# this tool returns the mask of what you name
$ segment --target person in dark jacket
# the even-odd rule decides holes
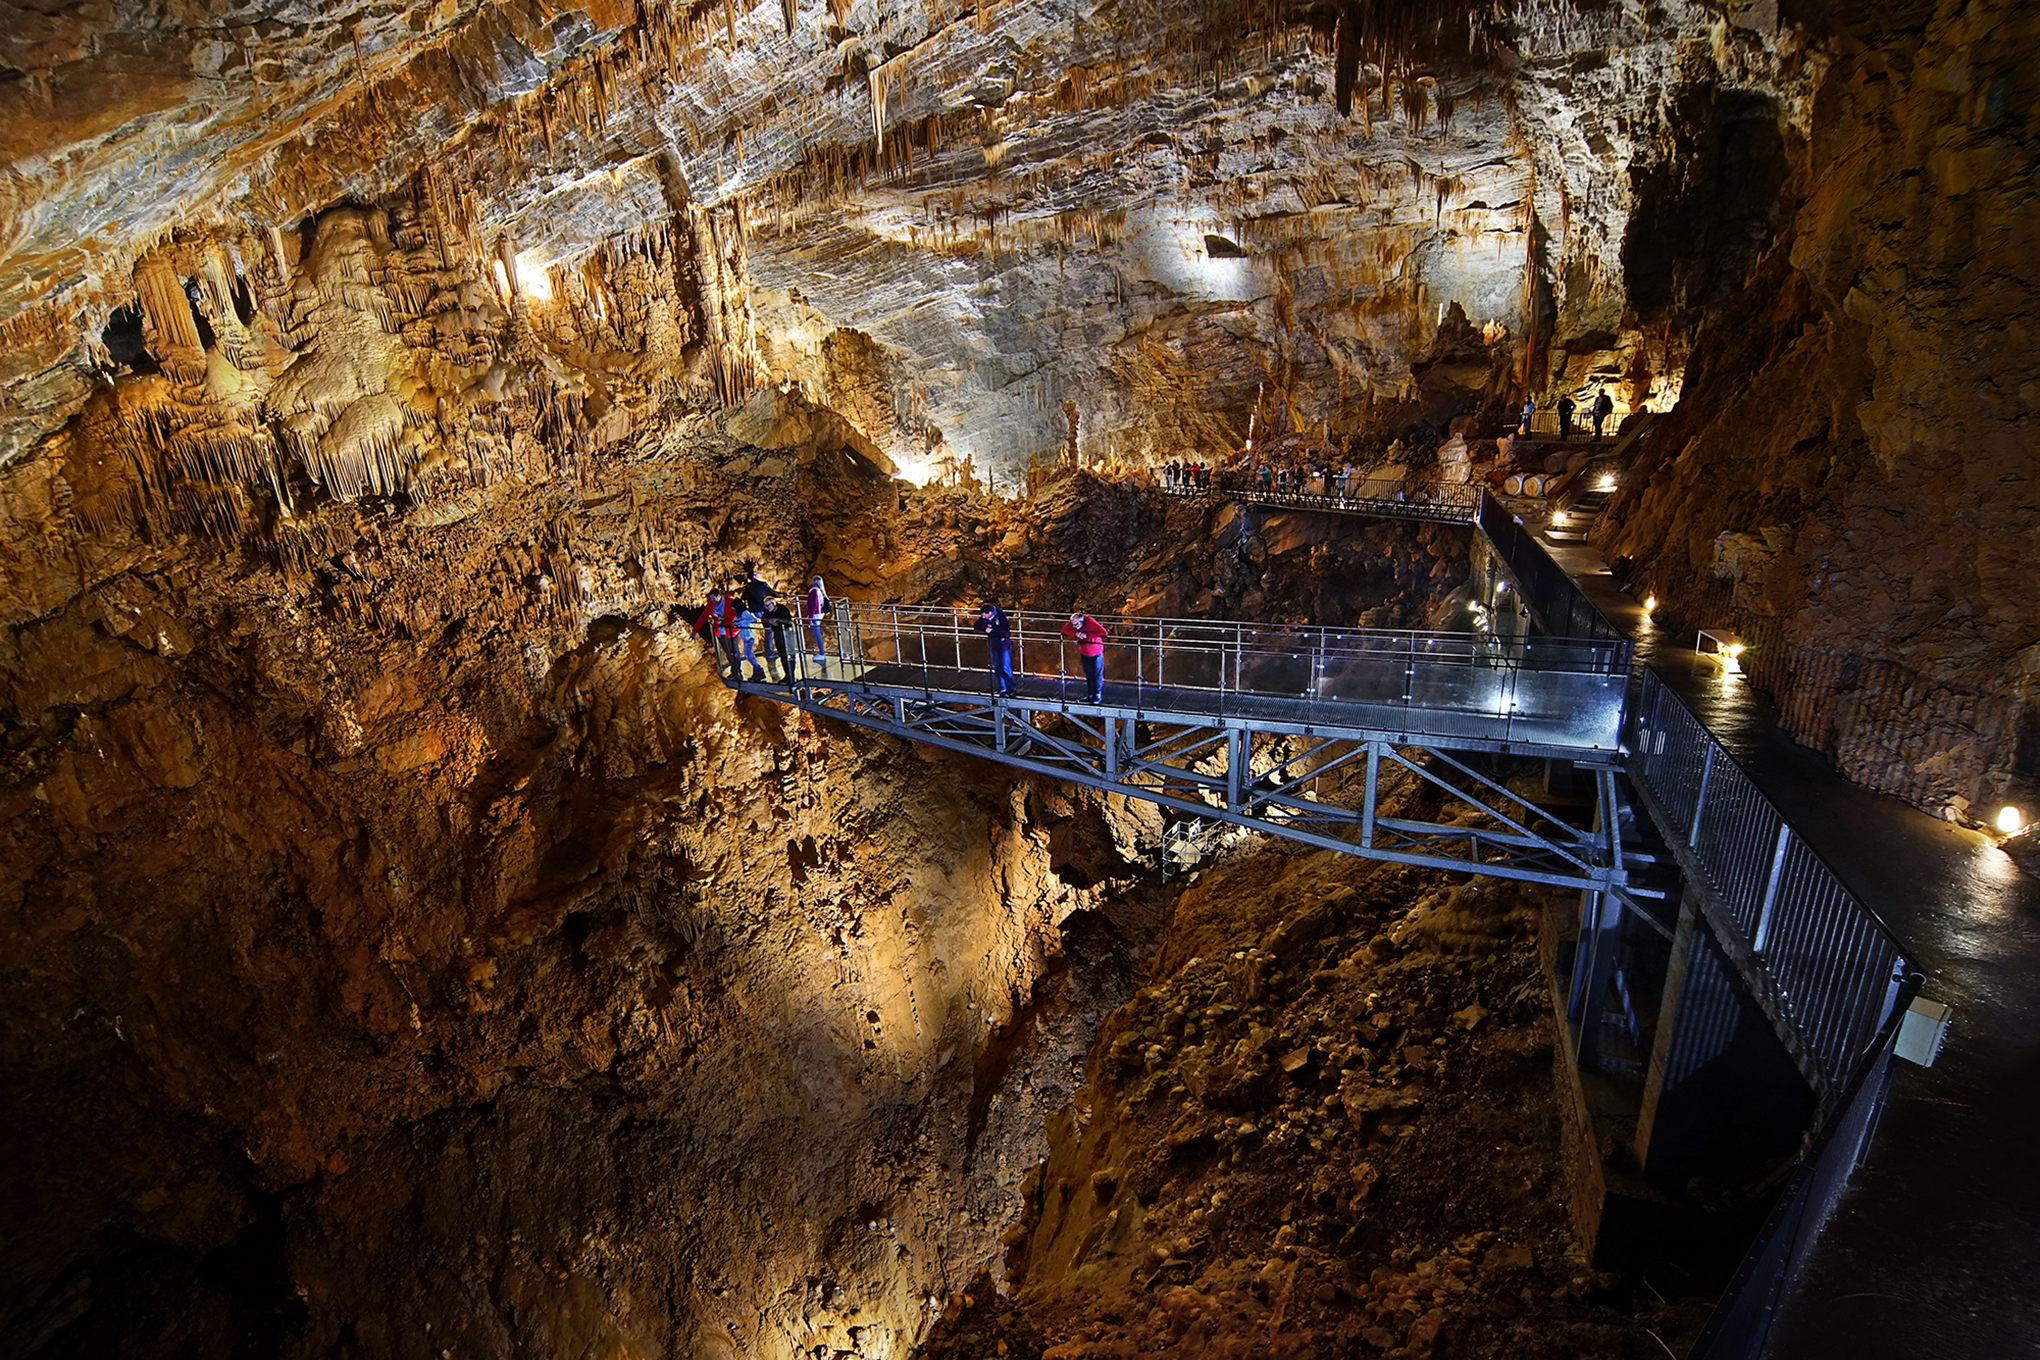
[[[744,604],[753,613],[762,619],[768,607],[778,596],[778,592],[762,578],[756,563],[747,563],[747,577],[742,590]]]
[[[1014,693],[1011,628],[1008,617],[995,601],[989,598],[984,601],[973,625],[974,630],[986,637],[988,666],[995,695],[999,697],[1012,697]]]
[[[1570,395],[1562,395],[1556,404],[1556,409],[1559,425],[1559,440],[1564,441],[1569,440],[1572,426],[1572,419],[1577,406]]]
[[[1605,421],[1613,412],[1613,402],[1604,387],[1598,392],[1590,409],[1594,439],[1598,441],[1603,437],[1603,426]]]
[[[776,661],[780,674],[780,683],[791,683],[794,677],[795,627],[796,622],[791,609],[782,601],[774,601],[761,616],[765,636],[764,657],[768,665]]]
[[[1087,701],[1094,704],[1101,703],[1103,698],[1104,666],[1103,655],[1107,632],[1103,625],[1083,611],[1079,610],[1070,615],[1069,620],[1061,629],[1062,636],[1075,642],[1087,682]]]

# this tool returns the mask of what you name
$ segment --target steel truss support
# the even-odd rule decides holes
[[[1467,757],[1487,747],[1471,742],[1459,748],[1397,734],[1352,730],[1264,730],[1251,719],[1107,709],[1046,701],[996,701],[974,694],[871,692],[858,685],[805,684],[789,689],[744,685],[745,690],[826,716],[1106,791],[1150,801],[1186,817],[1216,820],[1371,859],[1567,887],[1612,900],[1628,897],[1615,805],[1619,793],[1612,768],[1599,770],[1594,822],[1582,829],[1472,767]],[[1381,816],[1381,772],[1399,766],[1475,814],[1465,824]],[[1362,774],[1365,794],[1358,809],[1318,800],[1316,782],[1356,765]],[[1305,749],[1280,757],[1271,749],[1279,738],[1304,741]]]

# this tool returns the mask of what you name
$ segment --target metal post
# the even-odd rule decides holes
[[[1116,779],[1118,775],[1119,757],[1117,718],[1107,714],[1103,720],[1104,749],[1103,758],[1104,773],[1107,778]]]
[[[1613,950],[1604,925],[1606,894],[1590,889],[1582,892],[1579,939],[1576,947],[1569,999],[1569,1014],[1580,1026],[1577,1053],[1579,1065],[1585,1067],[1597,1066],[1600,1022]]]
[[[1381,742],[1368,742],[1367,747],[1366,772],[1363,814],[1361,826],[1361,846],[1373,847],[1376,818],[1378,782]]]
[[[1407,655],[1405,667],[1404,693],[1402,697],[1403,711],[1407,714],[1414,701],[1416,663],[1415,638],[1413,634],[1407,640]],[[1405,728],[1407,728],[1407,716],[1405,716]]]
[[[1760,954],[1766,950],[1782,879],[1782,872],[1792,833],[1790,824],[1781,822],[1776,838],[1772,863],[1753,934],[1753,950]]]
[[[1902,957],[1894,961],[1878,1017],[1877,1028],[1881,1030],[1893,1011],[1906,975],[1907,967],[1906,960]]]
[[[1689,832],[1689,847],[1697,847],[1697,840],[1718,748],[1710,739],[1707,743],[1691,826]]]
[[[1221,692],[1233,692],[1244,688],[1243,660],[1244,644],[1244,633],[1243,626],[1236,622],[1233,626],[1233,683],[1229,686],[1225,680],[1224,658],[1221,656],[1220,681]]]
[[[1230,728],[1227,733],[1227,806],[1229,811],[1239,812],[1243,809],[1244,771],[1250,746],[1245,730],[1238,728]]]

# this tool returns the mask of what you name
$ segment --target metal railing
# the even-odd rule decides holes
[[[1258,623],[1095,615],[1109,632],[1103,661],[1108,707],[1263,720],[1602,751],[1619,746],[1629,654],[1627,646],[1573,639],[1507,638],[1478,633],[1321,628]],[[804,654],[794,661],[794,684],[861,684],[933,692],[983,692],[989,688],[989,645],[974,629],[975,612],[932,606],[838,603],[833,614],[835,653],[821,666]],[[1082,702],[1085,690],[1076,644],[1061,633],[1067,614],[1012,612],[1012,661],[1022,699]]]
[[[1895,1005],[1908,961],[1904,949],[1882,922],[1847,889],[1736,762],[1653,670],[1645,669],[1629,768],[1631,778],[1646,789],[1697,862],[1773,988],[1772,997],[1833,1090],[1846,1084]]]
[[[1627,635],[1594,606],[1526,526],[1494,497],[1483,493],[1479,499],[1476,523],[1499,560],[1510,572],[1540,625],[1553,637],[1627,643]]]
[[[1899,1017],[1890,1017],[1839,1102],[1837,1115],[1813,1142],[1806,1156],[1790,1171],[1780,1196],[1712,1312],[1700,1337],[1688,1354],[1688,1360],[1757,1360],[1762,1355],[1772,1322],[1852,1174],[1866,1153],[1888,1085]]]
[[[1256,472],[1234,471],[1212,473],[1209,486],[1174,485],[1158,473],[1157,484],[1167,493],[1183,497],[1222,496],[1248,503],[1311,510],[1354,512],[1448,523],[1473,523],[1481,488],[1469,483],[1426,482],[1413,486],[1400,479],[1343,478],[1338,476],[1263,481]]]

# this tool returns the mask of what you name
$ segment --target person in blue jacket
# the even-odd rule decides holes
[[[1012,645],[1010,620],[994,599],[986,598],[972,627],[987,638],[987,657],[994,692],[997,697],[1012,697],[1014,693],[1014,676],[1012,664]]]

